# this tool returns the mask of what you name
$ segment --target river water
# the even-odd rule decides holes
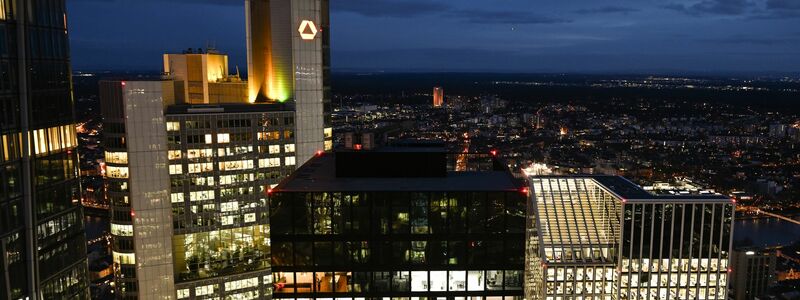
[[[800,242],[800,225],[795,224],[785,221],[773,218],[759,218],[757,219],[748,219],[736,220],[734,228],[734,242],[739,241],[748,240],[752,241],[754,246],[759,246],[763,247],[768,246],[787,245],[796,242]],[[800,217],[793,218],[800,220]]]

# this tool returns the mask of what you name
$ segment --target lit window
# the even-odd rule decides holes
[[[200,286],[195,288],[195,296],[203,296],[213,294],[215,291],[215,285],[207,285],[203,286]]]
[[[189,298],[190,294],[190,290],[188,289],[179,289],[181,290],[177,290],[177,299],[184,299]]]
[[[213,135],[211,134],[205,134],[205,143],[208,144],[212,144],[213,142]]]
[[[484,271],[468,271],[467,284],[469,291],[484,291]],[[552,270],[551,268],[547,271]]]
[[[181,150],[169,150],[168,153],[168,159],[171,160],[176,160],[181,158],[182,156]]]
[[[171,203],[179,203],[184,202],[184,194],[182,193],[172,193],[171,196]]]
[[[448,282],[447,277],[447,271],[430,271],[430,291],[446,291]]]
[[[428,291],[428,271],[411,271],[411,292],[422,291]]]
[[[213,171],[213,163],[194,163],[188,165],[188,169],[189,173],[194,173],[209,172]]]
[[[224,202],[226,203],[221,203],[221,211],[224,212],[236,211],[239,209],[238,204],[238,202]]]
[[[229,143],[230,141],[230,134],[226,133],[219,133],[221,134],[217,134],[217,143]]]
[[[324,131],[324,138],[328,139],[331,138],[332,138],[332,128],[325,128]]]
[[[128,167],[123,167],[107,166],[106,169],[106,176],[110,178],[117,178],[121,179],[128,178]]]
[[[287,153],[291,153],[295,152],[295,144],[287,144],[285,145],[284,146],[284,152]]]
[[[234,216],[222,216],[221,219],[221,223],[224,227],[226,225],[230,225],[234,224],[235,219]]]
[[[119,264],[135,264],[136,262],[135,258],[135,254],[131,253],[121,253],[113,251],[112,252],[113,262]]]
[[[449,290],[452,291],[466,291],[466,271],[449,271],[449,276],[448,280]]]
[[[180,123],[178,122],[168,122],[166,123],[167,131],[179,131],[180,129]]]
[[[293,156],[289,157],[285,157],[285,165],[288,166],[294,166],[296,163],[296,158]]]
[[[244,215],[244,222],[247,223],[255,222],[256,220],[256,214],[254,213],[248,213]]]
[[[214,192],[215,191],[192,191],[194,192],[190,192],[190,201],[196,201],[211,200],[215,199]]]
[[[259,162],[259,168],[279,167],[280,167],[280,158],[269,158],[267,159],[260,159]]]
[[[239,161],[234,161],[220,162],[219,165],[220,170],[224,171],[227,170],[239,170],[252,169],[253,167],[253,161],[251,160],[243,160]]]
[[[334,143],[330,140],[325,140],[324,143],[324,149],[325,151],[329,151],[332,150],[333,144]]]
[[[170,175],[178,175],[183,174],[182,165],[178,164],[176,165],[170,165],[169,168]]]
[[[191,159],[196,158],[207,157],[211,157],[213,152],[211,149],[189,149],[187,152],[187,158]]]
[[[258,282],[258,278],[256,277],[252,278],[239,280],[227,282],[225,284],[225,291],[232,291],[240,289],[244,289],[248,288],[257,287],[259,283]]]
[[[120,164],[127,164],[128,162],[128,156],[127,152],[105,152],[105,160],[107,163]]]
[[[269,148],[269,154],[276,154],[280,153],[280,146],[278,145],[270,145]]]
[[[111,223],[111,234],[117,236],[133,236],[133,229],[132,225],[128,225],[118,224]]]

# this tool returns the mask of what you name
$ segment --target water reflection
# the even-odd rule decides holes
[[[788,222],[773,218],[760,218],[756,219],[748,219],[738,220],[735,222],[734,233],[735,244],[749,244],[751,241],[753,246],[769,246],[786,245],[800,241],[800,225],[793,224]],[[800,217],[795,217],[796,220]]]

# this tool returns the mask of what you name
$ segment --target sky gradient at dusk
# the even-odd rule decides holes
[[[646,0],[605,1],[585,0],[557,1],[528,0],[331,0],[333,71],[436,71],[549,72],[800,72],[800,0]],[[155,70],[161,69],[161,54],[206,46],[207,40],[231,56],[231,66],[246,69],[244,10],[243,0],[67,0],[74,69]]]

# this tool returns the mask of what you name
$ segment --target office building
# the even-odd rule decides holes
[[[268,102],[292,102],[295,106],[295,135],[298,163],[304,163],[319,151],[327,151],[332,149],[332,138],[330,92],[330,44],[328,0],[246,0],[248,65],[248,100],[255,103]]]
[[[266,299],[271,293],[271,274],[269,268],[269,225],[266,190],[293,171],[296,163],[293,135],[293,112],[281,104],[244,104],[194,105],[177,102],[175,95],[182,92],[175,80],[154,81],[106,81],[101,83],[101,106],[105,124],[106,168],[105,172],[107,192],[111,205],[111,226],[116,295],[124,299],[203,299],[207,298]]]
[[[715,194],[659,195],[652,194],[622,177],[610,176],[535,177],[529,177],[532,193],[528,226],[525,291],[527,299],[567,299],[575,297],[598,299],[726,299],[728,279],[734,204],[728,197]]]
[[[79,205],[79,188],[74,109],[71,87],[71,72],[65,8],[65,0],[46,1],[0,1],[0,65],[2,69],[0,80],[0,254],[0,299],[88,299],[86,248],[82,211]]]
[[[444,91],[442,87],[434,87],[433,92],[433,107],[442,107],[444,102]]]
[[[319,154],[269,192],[272,241],[272,271],[275,288],[273,298],[282,299],[309,298],[362,299],[368,298],[419,299],[481,297],[488,299],[521,299],[523,294],[524,243],[526,187],[514,178],[505,166],[490,155],[446,154],[443,149],[428,146],[381,148],[373,151],[351,150]],[[463,171],[455,171],[458,164],[464,166]]]
[[[737,300],[751,300],[763,295],[767,292],[768,288],[775,285],[777,280],[776,268],[777,258],[775,251],[755,249],[739,249],[732,252],[731,260],[730,299]]]

